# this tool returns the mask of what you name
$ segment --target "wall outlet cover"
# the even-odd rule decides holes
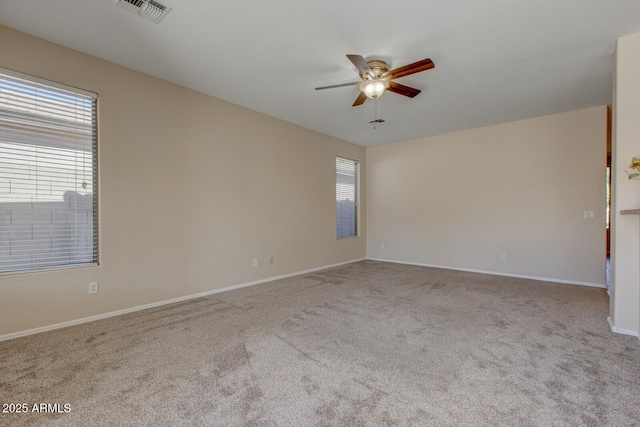
[[[98,291],[98,282],[90,282],[89,285],[89,291],[88,289],[89,294],[96,294]]]

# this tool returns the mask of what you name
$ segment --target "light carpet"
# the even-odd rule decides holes
[[[0,426],[371,426],[398,425],[451,426],[640,426],[640,346],[636,338],[611,333],[607,327],[608,296],[600,289],[373,261],[364,261],[335,268],[0,343],[0,401],[8,403],[50,403],[69,404],[69,413],[0,413]]]

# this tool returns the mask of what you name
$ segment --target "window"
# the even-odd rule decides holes
[[[358,192],[359,166],[357,161],[336,157],[336,208],[337,238],[354,237],[358,236]]]
[[[51,268],[98,264],[98,221],[96,109],[97,95],[24,75],[0,69],[0,273],[33,271]]]

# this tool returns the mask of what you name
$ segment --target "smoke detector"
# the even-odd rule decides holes
[[[172,8],[166,6],[154,0],[118,0],[117,4],[127,10],[155,23],[159,23]]]

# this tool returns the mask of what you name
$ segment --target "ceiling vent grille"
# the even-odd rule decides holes
[[[159,23],[170,10],[172,9],[154,0],[118,0],[118,5],[140,16],[141,17],[156,23]]]

